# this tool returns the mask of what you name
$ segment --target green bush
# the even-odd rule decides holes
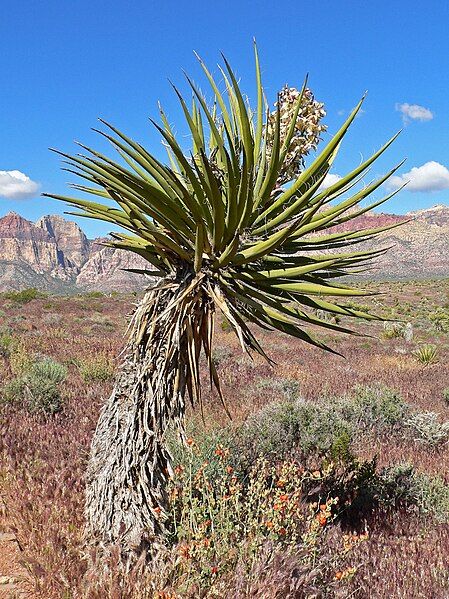
[[[43,358],[38,360],[29,362],[21,367],[18,375],[3,388],[2,393],[2,401],[9,403],[22,403],[30,412],[35,413],[53,414],[62,410],[62,399],[60,393],[59,386],[66,378],[67,374],[67,370],[64,366],[49,358]]]
[[[42,298],[47,297],[47,294],[42,292],[35,288],[31,288],[18,291],[3,292],[2,296],[3,298],[11,301],[17,304],[25,304],[33,300]]]
[[[212,352],[212,361],[216,367],[232,358],[233,354],[232,349],[226,346],[215,346]]]
[[[237,467],[246,471],[258,457],[263,456],[272,462],[292,454],[304,462],[315,461],[330,453],[334,454],[345,453],[352,440],[352,432],[350,424],[345,420],[329,406],[315,404],[299,399],[295,400],[287,399],[283,401],[271,403],[248,419],[236,432],[233,444],[237,449],[235,458]]]
[[[108,355],[100,355],[91,357],[88,359],[79,360],[76,362],[81,376],[84,382],[88,383],[95,382],[105,382],[110,380],[113,378],[115,369],[113,360]]]
[[[401,398],[399,394],[385,386],[377,385],[379,386],[359,386],[355,387],[351,394],[342,398],[331,400],[332,408],[346,420],[352,423],[353,430],[361,432],[368,430],[374,430],[377,432],[383,432],[399,426],[405,421],[410,409],[409,405]]]
[[[25,384],[25,396],[28,409],[32,412],[42,412],[48,414],[53,414],[62,410],[62,402],[59,389],[59,385],[66,379],[67,373],[66,367],[55,361],[49,358],[45,358],[32,364],[30,370],[22,377]]]
[[[437,447],[449,443],[449,421],[442,423],[439,422],[437,414],[432,412],[418,412],[411,415],[405,423],[410,429],[415,440],[416,440],[432,447]]]
[[[84,298],[93,298],[93,299],[97,298],[101,298],[105,297],[104,293],[99,291],[90,291],[82,294]]]
[[[449,487],[440,476],[435,476],[431,477],[424,474],[416,474],[415,486],[416,502],[421,512],[431,515],[436,518],[439,522],[445,523],[449,523]]]
[[[443,399],[446,405],[449,406],[449,387],[443,390]]]
[[[12,404],[19,403],[23,399],[24,395],[24,389],[25,385],[23,380],[20,378],[15,378],[5,384],[1,390],[0,395],[1,399],[3,403]]]
[[[380,474],[378,489],[380,503],[385,506],[395,507],[417,505],[418,499],[414,466],[408,463],[385,467]]]
[[[8,330],[0,330],[0,357],[7,358],[9,357],[15,345],[15,341],[13,337]]]
[[[429,315],[429,319],[431,323],[437,332],[445,333],[449,333],[449,310],[444,308],[440,308],[430,314]]]
[[[438,361],[438,351],[436,346],[432,344],[424,344],[415,350],[412,354],[416,360],[425,366],[437,363]]]
[[[386,339],[403,338],[407,341],[411,341],[413,338],[413,328],[411,323],[396,322],[392,322],[386,321],[383,325],[382,337]]]

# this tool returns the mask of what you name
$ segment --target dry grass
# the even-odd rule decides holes
[[[135,302],[134,297],[77,297],[36,298],[24,305],[0,297],[1,327],[7,328],[29,353],[49,356],[68,367],[68,378],[62,387],[63,411],[50,418],[29,414],[19,407],[3,406],[0,412],[0,469],[2,492],[6,499],[9,520],[15,528],[34,582],[35,596],[47,599],[80,597],[85,566],[82,538],[83,475],[90,441],[102,400],[110,391],[113,382],[102,376],[85,383],[79,367],[99,355],[115,362],[122,345],[127,315]],[[381,324],[358,325],[372,337],[337,337],[328,334],[327,339],[345,358],[319,352],[278,334],[260,331],[258,338],[278,364],[272,369],[257,356],[253,361],[242,355],[234,335],[217,327],[216,346],[223,349],[219,363],[223,387],[234,422],[241,422],[266,404],[279,399],[279,388],[260,383],[274,378],[297,381],[303,397],[314,400],[346,393],[358,384],[381,383],[398,391],[404,399],[417,410],[437,412],[442,420],[449,420],[449,406],[444,400],[444,389],[448,388],[449,335],[434,328],[428,316],[449,302],[448,281],[423,283],[390,283],[386,294],[373,298],[382,314],[403,318],[414,325],[414,338],[410,343],[401,338],[384,339]],[[370,539],[356,548],[357,575],[346,586],[345,594],[331,596],[370,598],[445,598],[449,592],[449,574],[444,559],[449,553],[449,527],[415,515],[399,513],[370,522]],[[359,458],[367,459],[378,453],[380,465],[411,461],[418,471],[442,475],[448,483],[449,455],[447,448],[433,450],[416,443],[391,437],[370,439],[357,446]],[[228,424],[218,400],[205,385],[206,427]],[[436,344],[439,362],[423,367],[412,356],[413,349],[424,343]],[[0,356],[0,381],[7,381],[13,376],[8,358]],[[292,569],[291,558],[277,558],[285,567],[279,575],[287,585]],[[97,596],[123,598],[129,597],[117,586],[117,591]],[[259,581],[270,579],[263,564],[258,564],[260,571]]]

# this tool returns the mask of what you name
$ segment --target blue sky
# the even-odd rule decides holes
[[[379,174],[404,158],[408,160],[399,173],[412,180],[409,191],[404,191],[383,207],[385,211],[402,213],[440,203],[449,204],[449,192],[449,4],[445,1],[327,1],[282,1],[174,2],[96,0],[24,2],[4,1],[0,23],[0,61],[3,78],[0,99],[0,217],[12,209],[33,221],[43,214],[64,212],[63,204],[39,196],[40,191],[67,193],[68,175],[60,171],[58,159],[47,150],[51,146],[71,152],[76,139],[104,150],[102,142],[90,130],[99,115],[159,153],[160,136],[153,131],[147,117],[157,117],[157,100],[161,101],[172,122],[178,123],[180,112],[167,78],[171,79],[185,90],[181,69],[185,69],[197,80],[202,82],[200,70],[192,51],[196,49],[212,69],[218,61],[220,49],[226,54],[251,98],[253,87],[252,36],[257,37],[267,94],[271,102],[284,83],[300,87],[306,71],[316,98],[326,104],[328,129],[332,133],[365,91],[369,91],[362,116],[357,119],[331,172],[341,175],[377,148],[398,129],[405,128],[394,146],[377,164],[371,174]],[[82,220],[81,225],[91,237],[108,231],[108,225]]]

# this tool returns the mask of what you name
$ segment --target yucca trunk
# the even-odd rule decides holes
[[[200,288],[186,294],[186,289],[193,278],[187,275],[180,281],[168,280],[148,292],[136,309],[130,327],[128,344],[124,352],[125,357],[112,392],[101,413],[92,443],[87,475],[86,508],[88,538],[101,548],[119,543],[125,558],[137,557],[144,552],[148,552],[164,530],[165,510],[167,503],[167,481],[171,474],[170,457],[165,437],[169,423],[175,420],[181,427],[185,409],[185,391],[192,388],[188,362],[189,327],[194,326],[201,330],[204,311],[200,309],[203,301]],[[182,307],[189,309],[179,312],[180,304],[187,296],[191,302],[182,302]]]

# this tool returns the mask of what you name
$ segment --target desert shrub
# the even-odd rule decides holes
[[[100,327],[106,330],[114,330],[115,326],[108,316],[103,315],[99,313],[95,313],[87,319],[91,324],[95,326]],[[98,306],[97,312],[101,312],[102,308]]]
[[[7,358],[9,357],[16,343],[14,338],[8,329],[0,329],[0,357]]]
[[[436,346],[432,344],[424,344],[415,350],[412,354],[418,362],[425,366],[433,364],[438,362],[438,351]]]
[[[435,518],[440,522],[445,523],[449,523],[449,486],[440,476],[428,476],[424,474],[416,474],[415,479],[415,490],[416,502],[421,512],[429,514]]]
[[[305,459],[328,453],[342,435],[351,437],[351,429],[347,422],[329,406],[315,404],[298,399],[294,400],[287,400],[271,403],[255,414],[250,417],[238,432],[235,442],[239,448],[239,456],[250,463],[259,455],[278,457],[284,456],[294,450]]]
[[[233,355],[232,349],[226,346],[215,346],[212,352],[212,360],[215,366],[217,367],[221,364],[229,360]]]
[[[0,397],[3,403],[12,404],[19,403],[23,399],[24,393],[24,383],[21,378],[13,379],[5,384],[3,386],[0,390]]]
[[[105,382],[111,380],[114,376],[115,367],[113,359],[109,356],[105,354],[99,354],[101,355],[92,356],[88,358],[78,359],[76,362],[81,376],[84,382],[88,383],[95,382]]]
[[[25,346],[22,341],[19,340],[14,346],[14,351],[11,351],[9,358],[9,362],[12,373],[16,376],[20,376],[30,368],[33,361],[32,357]]]
[[[300,398],[300,386],[298,381],[292,379],[274,378],[263,378],[258,380],[255,387],[258,391],[269,389],[278,391],[281,396],[287,400],[291,401]]]
[[[443,390],[443,400],[448,407],[449,405],[449,387]]]
[[[366,430],[374,430],[377,432],[382,432],[399,426],[403,423],[409,412],[410,408],[397,392],[387,387],[380,385],[372,386],[356,386],[350,394],[342,398],[338,398],[331,401],[332,408],[346,420],[352,423],[353,429],[360,433]]]
[[[448,443],[449,439],[449,421],[442,423],[439,422],[437,413],[431,412],[416,412],[409,417],[405,423],[409,428],[415,440],[433,447],[437,447]]]
[[[228,320],[227,319],[223,317],[222,321],[221,322],[220,327],[223,332],[228,333],[232,332],[232,327]]]
[[[54,414],[62,409],[62,402],[59,389],[59,385],[66,379],[67,371],[66,367],[55,361],[49,358],[44,358],[32,364],[28,372],[24,374],[22,379],[25,385],[25,395],[27,407],[31,412],[41,412],[47,414]]]
[[[62,410],[62,401],[59,388],[60,384],[66,379],[67,374],[67,370],[64,366],[49,358],[44,357],[35,361],[29,361],[26,365],[22,362],[18,376],[8,383],[4,388],[2,392],[2,401],[9,403],[17,403],[21,402],[30,412],[42,413],[50,415]]]
[[[327,544],[327,533],[334,519],[339,500],[330,496],[321,496],[319,502],[304,502],[303,481],[317,475],[305,470],[294,461],[288,460],[274,465],[263,459],[256,460],[244,481],[237,476],[229,459],[232,451],[217,445],[218,467],[211,477],[205,462],[198,467],[197,457],[198,445],[193,442],[183,465],[177,466],[170,490],[171,511],[169,515],[170,539],[178,555],[178,574],[183,573],[175,589],[184,597],[195,596],[201,588],[202,596],[228,596],[225,591],[229,589],[229,578],[239,571],[242,585],[250,585],[254,569],[260,558],[270,547],[267,566],[281,550],[285,556],[294,555],[298,574],[298,596],[310,596],[311,590],[329,591],[343,577],[335,576],[335,572],[345,572],[347,578],[354,575],[355,569],[350,572],[347,568],[346,558],[352,547],[347,546],[344,551],[331,553]],[[346,540],[340,532],[341,545]],[[365,537],[361,536],[356,542],[362,542]]]
[[[317,317],[322,320],[324,320],[333,324],[338,324],[341,320],[339,316],[335,315],[333,315],[330,313],[323,310],[316,310],[315,312]]]
[[[413,327],[411,323],[395,322],[385,321],[383,325],[382,337],[386,339],[399,338],[403,338],[408,342],[413,339]]]
[[[428,315],[429,320],[437,332],[445,333],[449,333],[449,310],[445,308],[440,308]]]
[[[47,325],[52,325],[50,326],[59,325],[63,320],[63,316],[59,313],[55,313],[51,312],[46,314],[42,316],[42,322]]]
[[[90,298],[94,299],[97,298],[101,298],[105,297],[104,293],[100,291],[89,291],[82,294],[83,297],[88,299]]]
[[[35,299],[45,298],[47,294],[42,292],[35,288],[29,288],[20,291],[16,291],[4,292],[2,295],[3,298],[11,301],[16,304],[25,304]]]
[[[383,504],[389,504],[396,507],[401,506],[415,507],[423,514],[431,516],[440,522],[449,523],[449,485],[439,476],[432,476],[416,472],[412,464],[406,463],[396,465],[383,469],[379,479],[380,499]]]
[[[384,468],[380,474],[378,487],[379,493],[379,499],[382,505],[394,507],[409,506],[418,505],[418,500],[414,466],[408,463],[403,463]]]

